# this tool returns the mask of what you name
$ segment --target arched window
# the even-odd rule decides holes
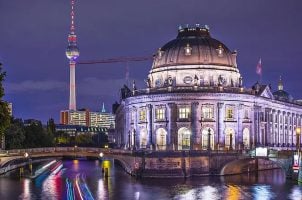
[[[189,150],[190,148],[190,144],[191,132],[188,128],[184,127],[183,127],[178,130],[178,150]]]
[[[146,128],[142,128],[140,131],[140,148],[146,148],[147,142],[147,132]]]
[[[214,131],[213,129],[209,127],[205,127],[202,131],[202,149],[207,150],[208,148],[208,143],[210,142],[210,148],[213,149],[214,149]],[[210,141],[209,140],[210,138]]]
[[[250,147],[250,132],[248,128],[244,128],[243,131],[243,144],[245,149],[249,149]]]
[[[161,128],[159,128],[158,130],[157,128],[156,135],[156,149],[159,150],[166,150],[166,145],[167,141],[166,136],[167,138],[167,131],[165,129]]]
[[[225,147],[229,149],[232,147],[234,150],[235,148],[235,132],[233,128],[226,128],[225,131]]]

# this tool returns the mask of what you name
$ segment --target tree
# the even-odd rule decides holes
[[[6,140],[5,141],[6,145],[6,149],[18,149],[23,148],[23,144],[25,139],[25,134],[24,127],[23,123],[21,119],[13,119],[12,117],[10,125],[5,131],[5,136]]]
[[[10,116],[8,108],[8,106],[7,102],[3,101],[4,91],[3,84],[2,84],[5,79],[6,75],[6,72],[3,72],[2,69],[2,65],[0,62],[0,137],[2,141],[1,144],[1,148],[4,149],[5,147],[5,137],[4,133],[7,127],[8,129],[10,122]]]
[[[56,134],[56,126],[54,120],[55,119],[50,118],[47,123],[47,132],[49,139],[53,140],[55,138]]]
[[[43,127],[41,122],[36,120],[33,121],[33,122],[26,126],[25,127],[25,136],[24,147],[27,148],[46,147],[52,146],[53,144],[52,137],[50,137],[47,133],[47,132]]]

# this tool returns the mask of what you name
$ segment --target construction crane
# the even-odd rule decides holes
[[[77,64],[99,64],[114,63],[131,62],[136,62],[152,60],[153,58],[153,56],[146,56],[142,57],[121,57],[105,59],[98,60],[82,61],[77,62]]]

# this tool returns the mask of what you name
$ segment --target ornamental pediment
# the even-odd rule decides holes
[[[262,92],[260,94],[261,97],[272,99],[274,98],[272,93],[269,87],[270,86],[266,86]]]

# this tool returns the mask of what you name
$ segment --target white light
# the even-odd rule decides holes
[[[24,154],[25,159],[26,158],[30,155],[26,152]]]
[[[100,152],[99,155],[101,158],[102,158],[104,154],[102,153],[104,152]]]

